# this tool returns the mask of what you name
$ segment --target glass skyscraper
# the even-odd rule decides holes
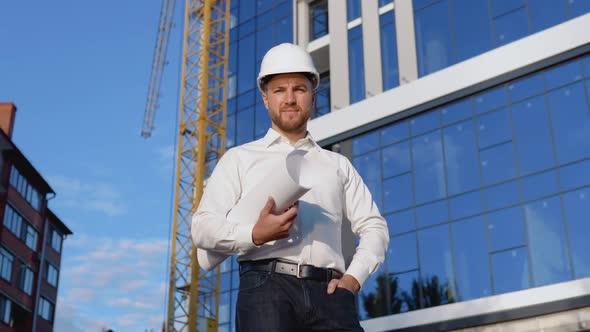
[[[590,121],[590,13],[590,0],[337,0],[231,1],[231,14],[227,140],[228,148],[262,137],[271,123],[255,84],[262,56],[272,45],[292,41],[309,49],[322,76],[315,112],[308,128],[321,145],[347,156],[359,171],[388,223],[391,239],[385,263],[364,285],[358,297],[359,316],[366,331],[440,331],[486,327],[520,331],[550,329],[576,331],[590,325]],[[235,259],[223,263],[219,318],[220,331],[234,331],[235,300],[240,283]],[[343,255],[349,260],[356,244],[351,234],[342,234],[348,241]]]

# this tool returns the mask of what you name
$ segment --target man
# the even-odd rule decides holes
[[[300,331],[304,330],[345,331],[361,331],[355,304],[355,295],[369,275],[383,262],[389,239],[387,226],[362,179],[347,158],[319,147],[307,131],[307,123],[311,115],[319,82],[319,75],[309,54],[299,46],[291,44],[281,44],[269,50],[263,58],[257,84],[273,124],[264,138],[228,150],[219,162],[210,178],[192,223],[192,237],[197,247],[226,254],[238,254],[240,265],[240,288],[237,301],[236,326],[238,331]],[[257,220],[228,221],[226,216],[241,198],[270,175],[276,162],[295,149],[318,151],[317,157],[330,169],[322,179],[322,183],[316,185],[295,204],[280,214],[273,213],[274,201],[270,197]],[[344,219],[349,220],[354,233],[361,238],[351,263],[346,270],[342,253],[341,228]]]

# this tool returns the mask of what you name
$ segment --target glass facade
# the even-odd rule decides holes
[[[381,14],[379,17],[380,23],[380,38],[381,54],[383,86],[383,91],[399,86],[399,74],[397,56],[397,46],[395,24],[395,14],[393,10]]]
[[[364,65],[363,46],[362,25],[358,25],[348,30],[348,46],[349,68],[349,82],[350,102],[351,104],[365,99],[365,88]]]
[[[314,40],[328,34],[329,32],[328,9],[328,5],[327,0],[318,0],[311,2],[309,7],[310,23],[310,40]]]
[[[264,136],[270,125],[270,119],[262,101],[256,83],[256,79],[263,56],[271,47],[285,42],[293,42],[293,3],[288,1],[257,0],[259,1],[231,1],[231,14],[230,43],[228,67],[228,90],[227,113],[226,144],[227,148],[245,143]]]
[[[325,72],[320,74],[320,80],[319,85],[317,91],[314,111],[311,118],[315,118],[326,114],[330,112],[331,103],[330,102],[330,77],[329,72]]]
[[[587,217],[590,211],[590,55],[514,80],[392,124],[380,129],[352,139],[352,161],[370,189],[390,228],[391,240],[385,264],[364,285],[359,298],[360,316],[364,319],[498,294],[590,276],[590,246],[586,238],[590,228]],[[445,6],[451,2],[441,1],[426,8]]]
[[[417,49],[419,76],[426,75],[508,43],[556,25],[565,21],[584,14],[590,12],[590,2],[581,0],[539,0],[533,1],[513,0],[413,0],[415,20],[416,45]]]

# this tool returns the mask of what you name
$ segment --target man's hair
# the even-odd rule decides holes
[[[260,82],[263,91],[266,91],[267,85],[269,81],[276,76],[281,74],[271,74],[273,75],[268,75],[262,78]],[[312,86],[312,87],[316,86],[316,78],[314,74],[305,72],[301,72],[300,74],[302,74],[311,82]]]

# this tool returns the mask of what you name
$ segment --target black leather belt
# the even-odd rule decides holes
[[[328,268],[321,268],[310,265],[305,265],[282,261],[275,259],[264,259],[266,260],[246,261],[240,262],[240,275],[249,271],[258,271],[271,272],[289,275],[302,279],[307,279],[319,281],[324,281],[328,282],[333,279],[340,279],[343,274],[336,270]]]

